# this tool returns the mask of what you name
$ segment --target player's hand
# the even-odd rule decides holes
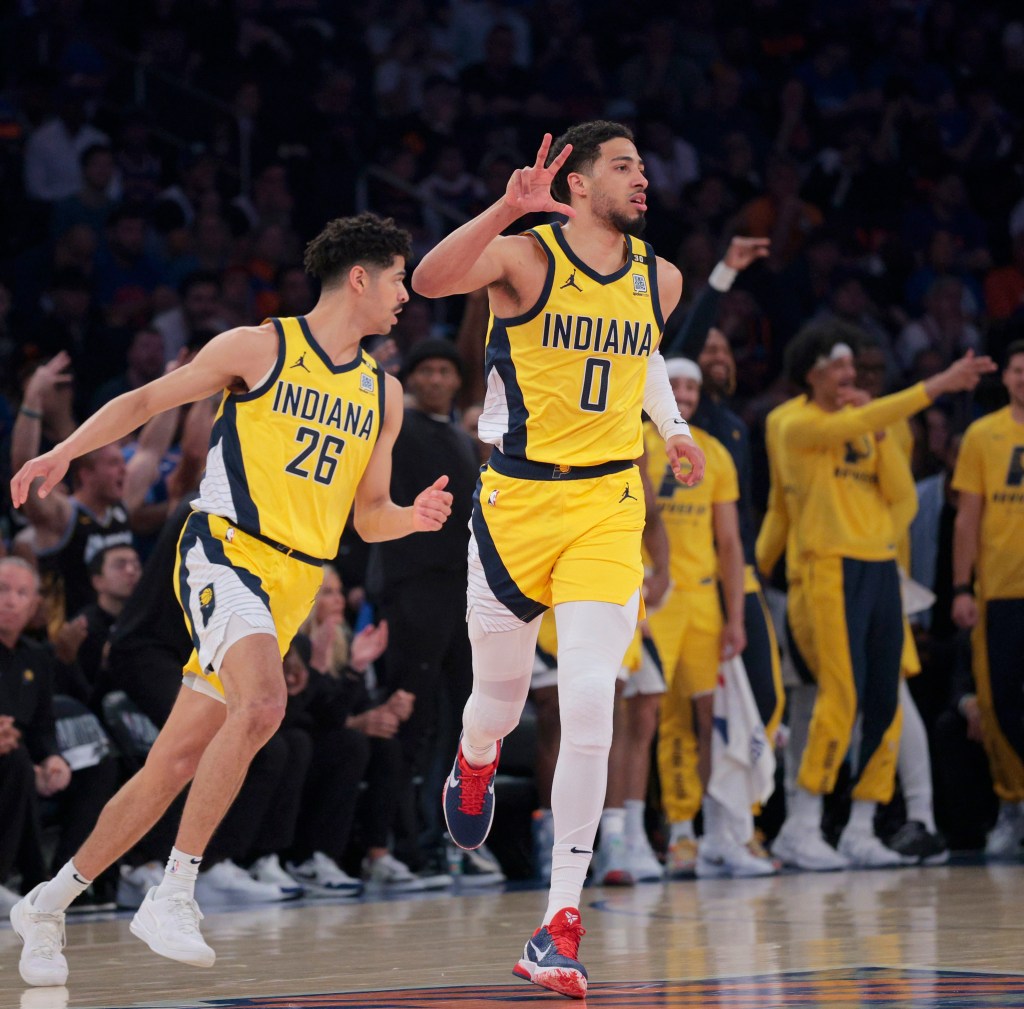
[[[758,259],[767,258],[770,253],[771,240],[767,238],[753,238],[736,236],[732,238],[724,258],[725,265],[737,271],[742,271]]]
[[[13,717],[9,715],[0,715],[0,756],[4,755],[16,749],[19,744],[21,736],[20,730],[15,725]]]
[[[979,617],[977,603],[974,597],[967,593],[960,593],[954,597],[951,610],[951,616],[953,621],[959,628],[967,630],[973,629],[976,625]]]
[[[744,651],[747,641],[744,627],[742,622],[727,622],[722,630],[720,646],[720,660],[725,661],[737,657]]]
[[[514,209],[521,215],[536,212],[553,212],[574,218],[575,212],[571,206],[556,201],[551,194],[551,183],[572,151],[572,145],[567,144],[549,166],[545,165],[552,140],[551,133],[545,133],[534,164],[514,171],[506,187],[505,204]]]
[[[997,371],[997,366],[989,356],[976,356],[972,350],[968,350],[965,355],[950,365],[947,369],[935,376],[931,381],[938,384],[938,394],[974,390],[983,375]]]
[[[840,408],[847,406],[858,407],[866,406],[872,399],[871,395],[866,391],[855,386],[843,386],[838,391],[836,401]]]
[[[386,620],[381,620],[377,625],[369,624],[354,636],[351,644],[349,665],[359,673],[366,672],[367,667],[385,652],[388,642],[388,625]]]
[[[66,665],[73,663],[77,658],[80,647],[88,635],[88,624],[85,615],[79,615],[69,622],[65,622],[53,636],[52,642],[55,655],[60,662]]]
[[[978,743],[983,743],[984,739],[979,701],[975,695],[967,695],[962,700],[960,710],[967,724],[967,738]]]
[[[444,490],[448,483],[448,477],[444,474],[415,498],[413,505],[413,531],[439,531],[451,513],[453,494]]]
[[[665,571],[653,571],[646,575],[643,584],[642,593],[646,607],[651,610],[658,608],[661,604],[669,588],[670,582],[669,573]]]
[[[690,435],[674,435],[666,441],[666,452],[670,465],[677,480],[686,486],[695,486],[700,483],[703,478],[705,469],[705,455]],[[683,466],[684,461],[689,463],[690,468],[687,472]]]
[[[43,482],[37,492],[41,499],[46,497],[60,482],[68,470],[71,460],[61,448],[58,446],[48,452],[28,461],[18,472],[11,481],[11,497],[13,506],[18,509],[25,503],[35,480],[43,477]]]

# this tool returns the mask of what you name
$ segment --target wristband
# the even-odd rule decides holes
[[[18,412],[33,420],[43,420],[43,412],[21,405]]]
[[[739,271],[727,265],[724,261],[720,261],[713,269],[708,279],[709,286],[722,293],[726,292],[730,290],[737,276]]]
[[[954,598],[960,595],[969,595],[973,597],[975,593],[973,585],[970,583],[963,583],[952,586],[952,594]]]

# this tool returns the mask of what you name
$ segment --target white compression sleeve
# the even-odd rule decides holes
[[[643,408],[665,440],[674,435],[689,435],[690,431],[687,423],[680,415],[667,373],[664,357],[659,351],[654,351],[648,360],[643,403]]]

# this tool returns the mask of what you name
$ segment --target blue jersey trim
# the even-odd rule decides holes
[[[502,440],[503,450],[508,454],[525,457],[527,446],[527,426],[529,415],[512,356],[509,334],[504,321],[495,318],[489,335],[485,357],[485,382],[492,369],[496,370],[503,383],[508,411],[508,429]]]
[[[273,370],[263,383],[245,393],[234,394],[229,392],[229,396],[237,402],[251,401],[260,397],[273,387],[281,373],[284,364],[286,349],[286,338],[280,319],[272,318],[271,321],[274,325],[278,335],[278,354]]]
[[[519,589],[501,558],[485,521],[480,501],[481,484],[479,480],[474,493],[474,506],[471,521],[483,569],[489,586],[497,599],[525,624],[544,612],[549,607],[528,597]]]
[[[546,305],[550,296],[555,274],[555,261],[553,252],[541,237],[536,229],[530,229],[524,234],[533,236],[547,257],[547,271],[541,293],[533,305],[525,312],[513,317],[501,317],[494,315],[495,322],[500,322],[506,326],[519,326],[527,323],[536,318]]]
[[[663,334],[665,323],[664,317],[661,309],[658,282],[657,260],[652,247],[647,243],[642,243],[647,257],[648,277],[652,307],[659,330]]]
[[[351,361],[339,365],[335,365],[313,335],[304,316],[298,316],[297,320],[307,342],[330,372],[337,374],[348,372],[358,367],[363,362],[363,353],[361,349],[357,349],[355,356]]]
[[[241,526],[259,531],[261,527],[258,509],[252,498],[249,488],[237,426],[236,401],[229,396],[224,402],[221,415],[215,423],[211,439],[211,446],[220,440],[222,447],[222,452],[237,521]]]
[[[378,400],[379,412],[377,432],[374,440],[375,444],[379,439],[384,426],[386,398],[385,392],[386,388],[386,374],[381,366],[371,358],[367,363],[372,365],[378,385]]]

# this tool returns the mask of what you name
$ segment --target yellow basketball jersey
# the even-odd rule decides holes
[[[335,366],[314,337],[304,317],[273,319],[279,338],[278,358],[271,372],[259,386],[244,394],[225,392],[212,431],[206,471],[194,509],[226,518],[240,528],[316,558],[334,558],[360,479],[367,465],[383,423],[385,386],[384,375],[375,362],[361,349],[350,362]]]
[[[626,264],[613,274],[599,275],[574,255],[559,225],[545,225],[528,231],[544,249],[549,264],[543,290],[535,306],[515,318],[490,317],[485,360],[486,395],[484,411],[479,422],[479,436],[507,455],[545,463],[585,466],[639,458],[643,444],[641,413],[648,357],[658,346],[664,322],[659,306],[656,260],[650,245],[626,235]]]

